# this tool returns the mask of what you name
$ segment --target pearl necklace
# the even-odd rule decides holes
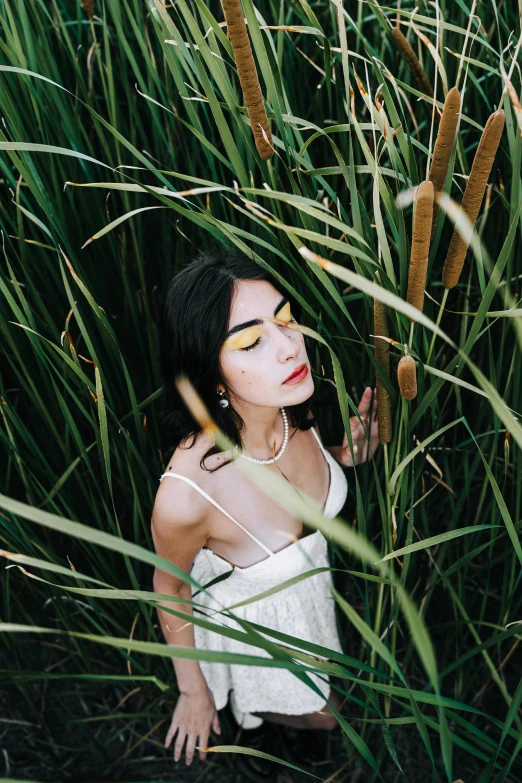
[[[258,464],[271,464],[277,462],[283,454],[288,442],[288,432],[289,430],[287,416],[283,406],[280,408],[284,424],[284,432],[283,441],[280,449],[276,456],[272,458],[264,460],[255,459],[243,453],[240,454],[240,457]],[[237,445],[234,450],[235,455],[239,452],[239,448]]]

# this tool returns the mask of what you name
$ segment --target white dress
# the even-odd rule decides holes
[[[196,555],[190,574],[202,587],[216,577],[233,569],[231,575],[195,596],[194,601],[204,606],[208,619],[239,631],[245,631],[238,623],[223,614],[211,616],[213,611],[239,602],[271,588],[294,576],[317,567],[329,566],[326,537],[318,530],[274,553],[238,522],[195,483],[181,474],[166,472],[160,477],[171,476],[186,481],[240,527],[269,555],[247,568],[236,567],[208,548],[202,548]],[[328,674],[308,674],[324,696],[319,695],[287,669],[228,663],[199,661],[202,672],[214,697],[217,711],[226,706],[231,689],[231,704],[237,719],[238,713],[245,714],[244,728],[258,726],[263,720],[249,713],[265,711],[293,715],[300,715],[324,709],[330,689]],[[273,595],[232,610],[240,618],[340,652],[342,648],[337,631],[333,598],[329,589],[332,584],[331,572],[326,571],[303,580]],[[270,658],[270,654],[262,649],[224,636],[194,624],[195,647],[199,649],[238,653]],[[344,506],[347,494],[347,481],[342,467],[323,446],[316,431],[311,428],[330,468],[330,485],[323,513],[329,518],[336,516]],[[263,634],[270,642],[281,643],[267,635]]]

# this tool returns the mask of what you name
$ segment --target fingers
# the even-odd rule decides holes
[[[186,749],[186,766],[192,763],[197,743],[196,740],[200,738],[199,756],[201,760],[205,759],[207,754],[206,749],[208,745],[209,731],[208,729],[200,735],[196,735],[192,732],[190,733],[173,723],[168,732],[165,741],[165,748],[168,748],[177,731],[177,735],[174,747],[174,761],[178,762],[181,757],[185,740],[187,740]],[[217,713],[212,722],[211,727],[216,733],[220,734],[221,730]]]
[[[358,410],[362,418],[363,416],[368,414],[370,407],[371,400],[374,393],[371,387],[366,387],[358,407]]]
[[[164,748],[168,748],[170,744],[172,739],[176,732],[178,728],[176,721],[173,719],[165,739]]]
[[[372,408],[372,415],[371,420],[375,421],[376,417],[377,397],[376,392],[376,388],[366,387],[358,407],[359,415],[365,430],[369,417],[370,405]],[[353,429],[358,427],[360,423],[358,417],[356,416],[351,418],[352,428]]]
[[[196,741],[197,737],[194,735],[187,735],[186,758],[186,765],[189,766],[192,762],[195,750]]]
[[[178,761],[181,755],[186,735],[188,738],[188,736],[185,730],[180,726],[178,733],[175,744],[174,755],[174,760]]]
[[[354,459],[354,464],[358,464],[369,460],[373,458],[374,445],[370,446],[368,442],[369,438],[373,440],[378,435],[377,398],[377,388],[366,387],[361,399],[358,409],[359,416],[350,417],[350,423],[351,435],[353,446],[353,459],[357,454],[357,460]],[[343,439],[343,457],[346,461],[351,454],[348,441],[348,437],[346,433]]]
[[[218,734],[222,733],[221,732],[218,713],[216,712],[213,718],[212,723],[212,730]]]
[[[205,750],[208,744],[208,733],[201,736],[200,737],[200,745],[199,756],[200,760],[204,760],[206,756],[206,750]]]

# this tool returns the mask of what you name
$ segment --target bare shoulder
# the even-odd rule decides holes
[[[191,569],[196,554],[206,543],[210,536],[210,512],[213,505],[188,482],[176,477],[164,477],[157,491],[151,518],[151,531],[156,553],[172,562],[188,573]],[[206,492],[212,496],[211,480],[212,474],[200,466],[200,460],[213,444],[209,439],[201,434],[195,439],[189,439],[190,448],[177,448],[167,464],[166,472],[176,473],[189,479]],[[182,583],[176,578],[156,569],[155,579],[172,589],[178,590]],[[217,454],[211,456],[206,463],[209,468],[214,467],[222,460],[226,460],[225,455]]]
[[[180,478],[166,476],[161,480],[156,496],[152,516],[153,524],[173,522],[183,520],[184,524],[195,524],[204,522],[207,516],[209,503],[192,485]],[[213,444],[210,438],[203,433],[199,433],[195,438],[189,438],[187,442],[180,444],[176,449],[166,464],[165,472],[176,473],[189,479],[206,492],[212,495],[213,475],[201,466],[201,459]],[[209,456],[205,462],[207,468],[214,468],[227,459],[222,453]]]

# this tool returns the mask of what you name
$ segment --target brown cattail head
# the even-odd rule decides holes
[[[89,19],[92,19],[94,16],[94,0],[81,0],[81,6],[83,10],[87,13]]]
[[[222,0],[222,5],[227,26],[227,34],[233,49],[240,82],[257,149],[261,157],[265,160],[269,159],[274,153],[271,134],[259,82],[258,75],[249,40],[240,0]],[[260,127],[261,125],[268,141],[263,136]]]
[[[458,88],[454,87],[447,94],[439,127],[428,178],[433,183],[434,189],[434,199],[431,238],[433,240],[440,207],[438,199],[444,190],[460,112],[461,98]]]
[[[425,180],[418,187],[415,216],[411,248],[410,266],[408,279],[407,302],[422,311],[426,281],[430,243],[434,196],[434,186],[430,180]],[[416,319],[409,316],[410,323]]]
[[[461,210],[467,217],[473,228],[475,225],[489,177],[505,124],[505,114],[503,110],[498,110],[489,116],[477,148],[461,205]],[[470,239],[470,237],[463,238],[455,225],[442,274],[442,280],[445,287],[449,289],[457,285],[461,273]]]
[[[389,337],[387,318],[385,304],[374,298],[374,328],[375,358],[388,378],[390,374],[390,348],[389,343],[385,340],[379,339],[379,335]],[[381,380],[379,374],[376,374],[377,404],[377,411],[379,440],[381,444],[390,442],[392,435],[392,425],[391,400],[388,392]]]
[[[401,394],[403,398],[410,400],[415,398],[417,394],[416,363],[412,356],[408,354],[400,359],[397,370],[398,376],[398,381]]]
[[[421,64],[411,46],[403,34],[398,27],[393,27],[391,31],[398,50],[401,54],[406,62],[419,87],[420,91],[432,98],[434,97],[433,89],[429,80],[423,69]]]

